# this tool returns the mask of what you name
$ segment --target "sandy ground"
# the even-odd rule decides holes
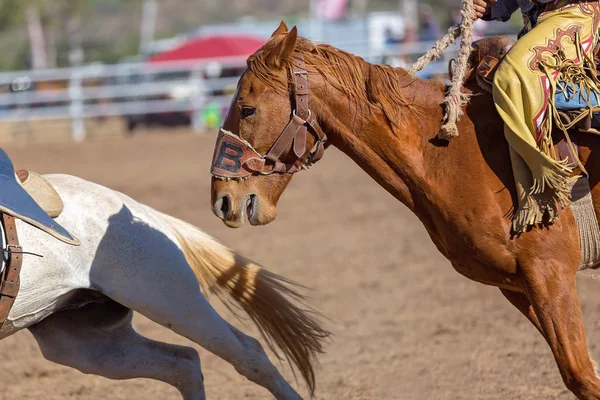
[[[506,302],[497,289],[482,286],[458,275],[436,250],[418,220],[335,148],[330,150],[319,166],[295,177],[280,203],[278,221],[266,227],[229,230],[209,210],[209,167],[214,137],[177,133],[158,132],[129,139],[91,141],[80,145],[69,144],[22,147],[13,145],[5,148],[19,167],[45,172],[61,172],[77,175],[126,193],[142,202],[193,223],[273,271],[312,287],[313,304],[329,317],[324,325],[335,334],[318,369],[318,399],[569,399],[546,343],[530,324]],[[89,375],[44,361],[31,335],[26,330],[0,342],[0,399],[179,399],[177,391],[164,384],[148,380],[114,381]],[[209,399],[269,399],[269,393],[238,375],[232,367],[196,346],[200,351]],[[600,338],[600,282],[587,278],[578,279],[590,348],[598,358]],[[193,345],[188,341],[138,315],[134,323],[142,334],[164,341]],[[240,324],[218,304],[217,310],[231,322]],[[293,381],[291,372],[285,363],[278,364],[286,377]],[[258,335],[249,322],[241,325],[245,332]],[[301,393],[308,394],[300,383]]]

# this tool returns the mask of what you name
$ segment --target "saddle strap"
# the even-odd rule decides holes
[[[577,167],[579,158],[579,153],[577,143],[575,139],[569,140],[565,138],[559,141],[556,145],[556,147],[558,154],[558,161],[567,160],[570,167]]]
[[[20,288],[20,273],[22,265],[22,255],[17,233],[15,219],[6,213],[2,213],[2,222],[4,227],[6,240],[6,265],[0,277],[0,329],[6,321]]]

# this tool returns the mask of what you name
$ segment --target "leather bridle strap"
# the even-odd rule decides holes
[[[300,170],[304,161],[302,158],[306,152],[307,131],[306,120],[310,114],[309,104],[308,79],[308,74],[302,53],[295,53],[293,57],[293,68],[292,72],[294,80],[294,86],[293,91],[295,99],[294,104],[295,108],[291,119],[264,158],[273,163],[273,172],[288,173],[293,173]],[[291,168],[287,166],[278,159],[286,148],[293,140],[293,151],[297,160]]]
[[[310,112],[309,101],[308,74],[303,54],[298,52],[295,52],[293,58],[293,63],[294,67],[293,69],[295,88],[294,86],[295,100],[295,110],[297,115],[304,120],[307,119]]]
[[[327,144],[327,137],[314,117],[309,113],[306,123],[308,128],[318,139],[315,150],[310,155],[310,162],[313,164],[321,160],[324,154]]]
[[[309,102],[308,74],[302,53],[295,53],[293,60],[293,71],[295,87],[294,86],[295,108],[292,118],[264,158],[274,163],[273,172],[288,173],[294,173],[300,171],[305,163],[306,159],[306,155],[307,129],[317,138],[315,151],[309,155],[311,163],[315,163],[321,159],[324,153],[327,136],[322,130],[310,111]],[[293,139],[293,151],[298,160],[289,168],[278,159]]]
[[[276,172],[287,172],[287,166],[283,163],[279,161],[280,156],[293,140],[293,150],[296,157],[299,158],[303,156],[306,151],[306,129],[305,121],[294,114],[291,119],[264,158],[274,164],[273,170]],[[302,147],[299,143],[304,138],[303,145]]]
[[[15,221],[14,217],[2,212],[2,222],[5,230],[6,244],[4,260],[6,264],[0,278],[0,327],[5,323],[14,302],[19,291],[20,285],[20,273],[22,265],[22,251],[19,243]]]

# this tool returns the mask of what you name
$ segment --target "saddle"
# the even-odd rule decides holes
[[[61,197],[51,184],[44,178],[40,175],[32,171],[24,170],[18,170],[16,173],[18,181],[25,190],[33,199],[51,218],[55,218],[59,217],[64,209],[64,204]]]
[[[476,82],[481,89],[491,94],[494,75],[499,65],[504,57],[517,41],[508,37],[500,36],[493,36],[491,37],[482,39],[474,42],[469,64],[471,66],[466,75],[466,82]],[[453,61],[451,61],[450,68],[450,74],[452,77]]]
[[[62,226],[52,219],[59,216],[64,207],[62,200],[54,188],[42,177],[35,173],[23,170],[15,172],[12,162],[4,151],[0,148],[0,220],[4,234],[2,269],[0,271],[0,327],[4,324],[13,305],[20,287],[20,273],[24,252],[19,242],[15,219],[20,219],[64,242],[73,245],[79,245],[79,241]]]

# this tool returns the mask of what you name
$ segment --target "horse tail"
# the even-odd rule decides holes
[[[207,234],[190,224],[165,214],[160,214],[175,236],[204,293],[214,293],[229,306],[239,306],[248,314],[264,336],[270,349],[279,357],[274,344],[281,350],[289,363],[295,365],[313,394],[315,389],[315,377],[313,365],[317,360],[317,355],[323,352],[323,343],[331,333],[322,328],[318,319],[319,314],[305,303],[306,298],[298,292],[299,285],[285,278],[267,271],[250,260],[232,251]]]

